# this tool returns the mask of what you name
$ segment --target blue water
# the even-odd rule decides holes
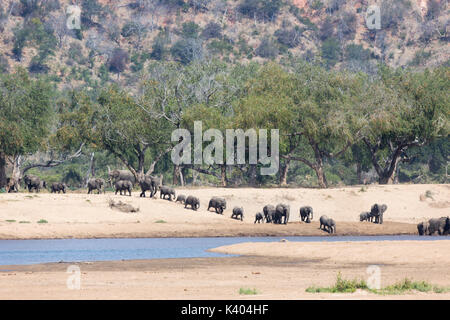
[[[206,251],[216,247],[246,242],[275,242],[285,239],[292,242],[349,241],[374,241],[397,240],[413,240],[428,241],[450,239],[450,237],[389,236],[343,236],[341,237],[254,237],[188,238],[150,238],[128,239],[69,239],[47,240],[0,240],[0,265],[22,265],[55,262],[111,261],[116,260],[183,258],[218,257],[230,256]],[[0,272],[5,271],[0,268]]]

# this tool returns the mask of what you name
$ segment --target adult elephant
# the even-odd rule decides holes
[[[145,193],[146,191],[150,191],[150,198],[151,198],[156,194],[157,190],[157,185],[156,178],[152,176],[148,175],[141,174],[138,178],[138,181],[141,188],[141,192],[140,197],[146,197]]]
[[[132,182],[133,187],[136,182],[135,176],[128,170],[114,170],[109,172],[109,180],[111,184],[114,183],[116,183],[118,181],[128,181]]]
[[[428,222],[428,235],[433,235],[436,231],[440,235],[444,235],[449,233],[450,231],[450,218],[448,217],[442,217],[440,218],[434,219],[430,219]]]
[[[387,209],[387,205],[383,204],[374,204],[371,208],[370,215],[375,218],[375,219],[374,223],[381,224],[383,223],[383,217],[384,213]]]
[[[313,208],[309,206],[305,206],[300,208],[300,213],[301,221],[308,223],[310,223],[313,218]]]
[[[272,223],[275,217],[275,206],[271,205],[265,205],[263,209],[264,217],[266,221],[266,223]]]
[[[290,211],[290,206],[285,204],[278,204],[275,209],[275,214],[274,223],[277,224],[282,224],[283,216],[284,218],[283,224],[287,224],[289,219]]]
[[[219,197],[214,197],[210,199],[207,210],[208,210],[209,212],[210,208],[214,208],[215,212],[219,214],[223,214],[223,213],[226,208],[227,202],[226,204],[226,199]]]
[[[46,185],[44,181],[41,181],[39,177],[32,175],[25,175],[23,180],[29,192],[32,192],[33,188],[34,190],[35,188],[36,192],[40,192],[40,189],[46,187]]]

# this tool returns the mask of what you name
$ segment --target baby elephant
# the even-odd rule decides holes
[[[175,199],[175,190],[172,188],[164,186],[161,186],[160,189],[160,198],[165,199],[166,199],[166,196],[169,196],[169,201],[172,201],[172,195]]]
[[[123,191],[125,196],[127,191],[129,192],[129,196],[131,196],[131,191],[133,187],[131,181],[127,180],[120,180],[115,183],[115,194],[120,191],[120,194],[121,196]]]
[[[242,207],[235,207],[234,209],[233,207],[233,211],[231,217],[231,218],[236,219],[241,219],[239,220],[243,221],[244,211]]]
[[[264,222],[264,218],[262,213],[258,212],[255,216],[255,223],[254,221],[255,225],[258,221],[258,223]]]
[[[65,183],[58,183],[56,182],[51,185],[51,193],[56,193],[56,192],[60,193],[62,191],[65,195],[66,191],[66,187],[67,187]]]
[[[324,215],[320,217],[320,229],[325,231],[329,233],[336,233],[336,224],[334,220]]]
[[[199,209],[200,205],[200,202],[198,198],[193,196],[188,196],[186,199],[185,203],[185,207],[186,209],[189,204],[191,207],[191,209],[195,211]]]
[[[97,178],[90,178],[88,182],[88,194],[91,194],[93,190],[97,190],[99,195],[101,192],[102,194],[102,188],[104,193],[105,191],[103,188],[103,184],[104,186],[105,182],[103,179]]]
[[[360,219],[361,223],[363,221],[371,221],[371,216],[370,212],[364,212],[360,214]]]
[[[300,208],[300,213],[301,221],[308,223],[310,223],[313,218],[313,211],[312,207],[308,206],[306,206]]]
[[[422,221],[424,222],[420,222],[417,226],[418,231],[419,235],[426,235],[429,231],[429,222],[427,221]]]
[[[175,202],[181,202],[179,203],[185,204],[186,198],[186,196],[184,195],[178,195]]]

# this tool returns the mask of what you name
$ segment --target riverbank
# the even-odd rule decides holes
[[[416,224],[424,219],[446,216],[450,207],[450,185],[400,185],[382,186],[374,185],[327,189],[288,189],[284,188],[266,189],[242,188],[176,188],[177,194],[194,195],[200,198],[201,206],[198,211],[186,209],[181,204],[160,199],[139,198],[139,192],[135,191],[131,197],[120,196],[109,193],[103,195],[75,193],[60,194],[38,193],[0,194],[0,239],[52,239],[75,238],[137,238],[160,237],[223,237],[258,236],[329,236],[319,229],[318,219],[323,213],[337,221],[337,235],[404,235],[417,233]],[[290,224],[286,225],[254,224],[255,213],[262,211],[263,205],[285,203],[291,206]],[[388,205],[383,226],[359,221],[359,214],[364,211],[368,211],[373,203],[384,203]],[[207,210],[208,200],[214,196],[224,197],[227,201],[227,208],[223,216]],[[140,209],[138,213],[128,213],[112,210],[108,204],[111,199],[128,203]],[[313,224],[300,223],[299,208],[306,205],[312,206],[314,210]],[[233,206],[243,206],[245,215],[242,222],[230,218]]]
[[[231,300],[254,299],[445,299],[450,299],[450,293],[425,293],[413,292],[400,295],[377,295],[361,291],[351,294],[308,293],[304,290],[311,286],[329,286],[333,284],[339,271],[345,279],[368,279],[367,266],[377,264],[380,268],[381,286],[390,285],[407,277],[414,280],[427,282],[441,286],[450,286],[450,257],[448,253],[450,249],[450,241],[414,241],[306,243],[283,242],[267,243],[246,243],[218,248],[212,251],[244,254],[238,257],[217,258],[169,259],[99,262],[74,263],[80,268],[80,290],[71,290],[67,288],[67,281],[72,274],[66,272],[71,263],[57,263],[22,266],[0,266],[0,299],[218,299]],[[241,289],[255,289],[256,294],[248,295],[239,294]]]

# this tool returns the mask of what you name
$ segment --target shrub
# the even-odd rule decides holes
[[[260,20],[267,20],[265,19],[273,20],[278,14],[282,6],[282,0],[243,0],[237,7],[238,12],[239,12],[245,16],[252,19],[256,18]]]
[[[124,50],[120,48],[116,48],[113,52],[109,61],[109,70],[112,72],[119,74],[125,70],[129,59],[128,53]]]
[[[332,38],[330,38],[323,42],[321,49],[322,58],[324,59],[327,66],[329,67],[333,67],[339,60],[341,52],[341,49],[339,43],[336,39]]]
[[[222,28],[219,24],[214,22],[211,22],[207,24],[201,34],[201,37],[205,39],[206,40],[214,38],[221,38],[222,36]]]
[[[264,58],[274,58],[278,55],[279,51],[277,46],[274,42],[267,38],[264,38],[261,42],[257,49],[255,51],[256,55],[257,55]]]
[[[340,33],[347,39],[354,39],[356,31],[357,25],[357,15],[351,12],[344,12],[342,15],[338,25],[339,34]]]
[[[345,47],[345,59],[348,60],[354,60],[365,61],[370,59],[371,54],[370,50],[366,49],[364,49],[362,45],[352,44],[349,45]]]
[[[281,29],[277,30],[274,34],[280,44],[284,45],[290,48],[293,48],[299,45],[301,41],[301,37],[303,30],[297,27],[288,30],[284,29]]]
[[[175,60],[180,62],[183,64],[187,64],[196,59],[202,57],[203,53],[201,42],[197,40],[193,39],[181,39],[172,46],[170,50],[172,56]]]
[[[334,26],[332,22],[331,18],[327,17],[321,26],[319,30],[319,36],[320,40],[325,41],[325,40],[334,36]]]
[[[199,30],[200,29],[199,25],[192,21],[188,22],[186,22],[182,24],[182,29],[181,33],[184,38],[198,38]]]
[[[8,60],[4,55],[0,54],[0,73],[7,73],[9,70],[9,64]]]

